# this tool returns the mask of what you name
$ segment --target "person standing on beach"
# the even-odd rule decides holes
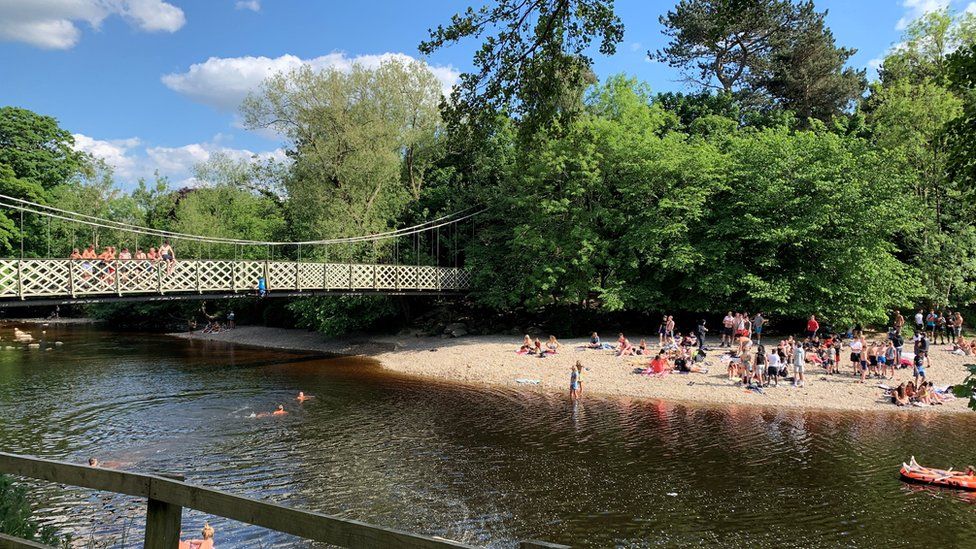
[[[577,361],[571,371],[570,388],[570,398],[575,401],[582,396],[582,374],[583,368],[581,362]]]
[[[811,315],[808,321],[806,329],[807,340],[815,340],[820,327],[815,315]]]
[[[794,373],[795,375],[793,385],[795,387],[803,387],[804,383],[805,350],[804,348],[804,344],[798,342],[795,348],[793,359]]]
[[[760,311],[755,316],[752,321],[753,325],[753,329],[756,335],[757,343],[762,344],[762,335],[763,327],[765,323],[765,319]]]
[[[953,322],[952,322],[954,334],[954,340],[958,340],[962,336],[963,318],[960,312],[956,311],[953,316]]]
[[[899,310],[895,310],[893,317],[893,325],[896,332],[900,334],[904,326],[905,320],[903,316]]]
[[[917,313],[914,315],[915,333],[917,334],[922,331],[923,331],[924,327],[924,317],[923,310],[919,309]]]
[[[730,310],[723,319],[723,326],[721,347],[727,345],[731,347],[734,330],[734,318]]]
[[[709,331],[706,327],[706,319],[700,319],[696,326],[695,330],[695,334],[698,342],[698,349],[704,349],[704,344],[705,334]]]

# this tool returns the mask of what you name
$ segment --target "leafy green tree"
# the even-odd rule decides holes
[[[283,186],[287,197],[286,213],[293,236],[308,239],[359,235],[388,230],[407,203],[420,195],[427,172],[438,154],[440,84],[428,68],[420,62],[405,62],[396,59],[383,62],[376,70],[354,65],[347,74],[334,69],[320,72],[304,67],[288,73],[273,76],[265,82],[260,93],[249,96],[242,109],[249,128],[272,128],[289,139],[291,165]]]
[[[74,140],[71,134],[60,127],[54,118],[40,115],[25,109],[13,107],[1,107],[0,112],[0,194],[41,203],[47,203],[49,191],[57,187],[78,181],[83,175],[91,175],[93,163],[90,157],[73,149]],[[30,240],[32,234],[37,234],[36,227],[26,225],[22,236],[19,221],[20,214],[12,211],[0,212],[0,250],[9,253],[15,248],[15,241],[21,239]],[[25,246],[25,252],[37,253],[33,246],[29,247]],[[26,222],[34,224],[39,220],[27,216]]]
[[[473,59],[474,71],[460,75],[461,82],[445,105],[446,116],[453,124],[466,120],[477,125],[490,124],[498,113],[508,113],[524,120],[531,128],[547,124],[565,112],[565,97],[574,95],[591,81],[591,60],[587,53],[594,39],[598,39],[600,54],[612,55],[623,36],[624,27],[614,12],[612,0],[498,0],[477,9],[470,7],[452,17],[450,24],[430,30],[430,38],[419,45],[419,50],[425,55],[469,37],[484,38]]]
[[[911,22],[907,27],[902,37],[902,41],[886,56],[879,71],[881,82],[886,85],[906,80],[916,84],[931,81],[938,85],[946,86],[948,82],[947,59],[950,54],[958,49],[976,44],[976,15],[968,12],[956,13],[947,8],[930,12]]]

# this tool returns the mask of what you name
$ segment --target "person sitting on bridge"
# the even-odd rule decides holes
[[[119,254],[118,259],[124,261],[120,266],[120,273],[124,279],[130,267],[125,263],[133,258],[128,248],[123,248]]]
[[[150,247],[147,255],[147,259],[153,261],[155,261],[159,260],[159,256],[157,251],[155,247]]]
[[[165,240],[159,251],[160,258],[167,263],[167,274],[171,274],[175,265],[175,253],[171,245],[169,240]]]
[[[83,278],[87,279],[91,277],[93,266],[91,260],[97,259],[97,255],[95,252],[95,248],[94,244],[91,244],[82,252],[81,257],[82,261]]]
[[[78,248],[73,248],[71,254],[69,255],[69,259],[74,260],[78,260],[82,259],[82,256]]]
[[[99,254],[96,258],[102,261],[102,279],[107,284],[114,284],[114,279],[115,269],[112,262],[115,260],[115,252],[113,246],[105,246],[101,254]]]

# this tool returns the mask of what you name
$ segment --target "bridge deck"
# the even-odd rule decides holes
[[[266,291],[270,294],[308,292],[360,293],[369,291],[391,293],[432,293],[461,291],[468,288],[470,276],[464,269],[428,266],[322,263],[286,261],[233,260],[179,260],[170,266],[163,262],[135,260],[0,259],[0,302],[101,298],[109,297],[152,298],[162,296],[174,298],[204,295],[246,295],[258,292],[260,279],[264,278]]]

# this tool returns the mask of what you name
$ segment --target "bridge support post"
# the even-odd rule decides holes
[[[348,285],[350,290],[354,290],[354,277],[353,279],[354,265],[352,264],[349,265],[348,276]]]
[[[23,275],[22,266],[23,260],[18,260],[17,265],[17,277],[18,297],[22,300],[24,299],[23,290],[23,281],[22,277]]]
[[[203,261],[198,260],[194,262],[196,267],[196,289],[198,294],[202,294],[201,283],[201,273]]]
[[[157,277],[157,289],[159,294],[163,295],[162,278],[162,269],[161,265],[157,262],[155,266],[156,273]]]
[[[239,263],[235,260],[231,262],[231,289],[233,293],[237,293],[236,283],[237,269],[237,263]]]
[[[300,278],[300,261],[297,261],[294,263],[295,267],[295,291],[301,291]]]
[[[373,287],[374,291],[378,290],[378,267],[375,263],[372,266],[372,271]]]
[[[265,290],[266,292],[270,292],[272,288],[271,287],[271,281],[269,275],[269,263],[266,259],[263,264],[263,271],[265,282],[266,289]]]
[[[76,297],[75,286],[74,288],[75,268],[75,260],[69,260],[68,267],[69,274],[68,278],[69,292],[72,298]]]
[[[113,260],[114,266],[114,277],[115,289],[118,296],[122,297],[121,284],[121,272],[120,267],[119,260],[115,259],[117,260]]]

